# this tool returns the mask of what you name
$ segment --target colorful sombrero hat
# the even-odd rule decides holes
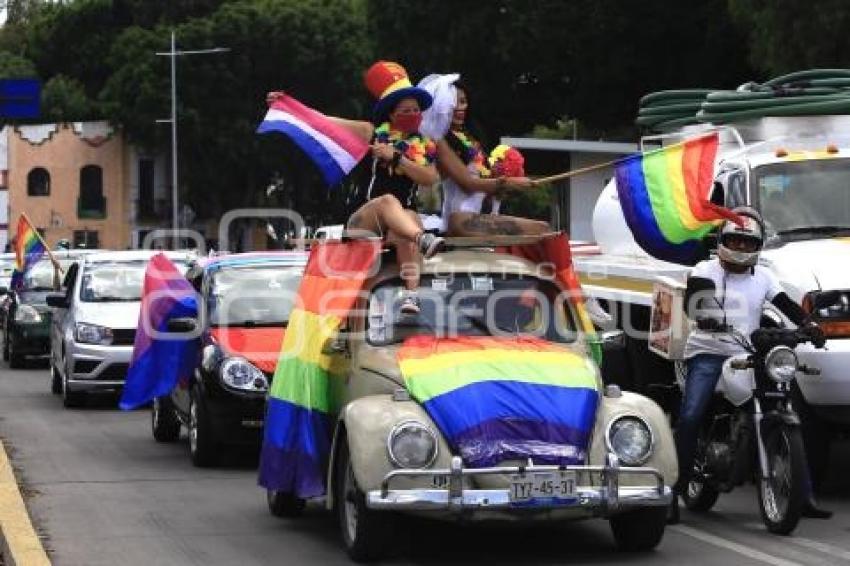
[[[385,120],[391,109],[401,100],[405,98],[415,98],[423,111],[432,105],[432,97],[428,92],[420,88],[413,86],[405,69],[397,63],[385,61],[378,61],[365,72],[364,80],[367,88],[377,100],[374,109],[374,116],[377,122]]]

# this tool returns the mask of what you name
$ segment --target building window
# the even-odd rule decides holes
[[[50,174],[46,169],[39,167],[33,169],[28,173],[27,180],[27,192],[28,196],[49,196],[50,192]]]
[[[101,167],[93,165],[87,165],[80,170],[80,191],[78,201],[78,218],[90,218],[101,219],[106,217],[106,200],[103,194],[103,175]]]
[[[75,230],[73,233],[73,247],[76,248],[95,249],[99,247],[99,238],[98,231],[94,230]]]

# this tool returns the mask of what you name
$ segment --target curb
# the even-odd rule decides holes
[[[4,566],[50,566],[51,563],[37,534],[30,519],[10,463],[2,442],[0,442],[0,546]]]

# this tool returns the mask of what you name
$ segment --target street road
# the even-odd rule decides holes
[[[115,409],[114,399],[105,399],[78,410],[64,410],[58,397],[49,394],[48,371],[42,367],[14,371],[0,366],[0,432],[27,493],[30,512],[55,565],[246,565],[273,564],[301,565],[350,564],[340,546],[335,520],[317,506],[309,508],[305,517],[295,521],[275,519],[267,513],[264,493],[256,485],[255,463],[237,456],[222,469],[204,470],[193,468],[189,461],[185,437],[177,444],[157,444],[150,435],[148,410],[126,413]],[[850,564],[850,481],[838,482],[836,476],[850,477],[850,457],[839,461],[823,504],[837,513],[831,521],[804,520],[792,538],[767,535],[759,520],[754,489],[746,488],[722,497],[713,513],[700,517],[684,512],[682,525],[670,527],[657,551],[641,555],[625,555],[616,551],[606,521],[598,520],[535,529],[465,527],[418,521],[404,521],[409,535],[398,538],[390,564],[515,564],[532,565],[569,564],[772,565],[776,566]]]

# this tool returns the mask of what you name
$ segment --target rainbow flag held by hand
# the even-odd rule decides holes
[[[11,289],[20,289],[24,281],[24,277],[31,267],[41,259],[47,250],[44,243],[26,216],[20,215],[18,222],[14,247],[15,257],[16,261],[11,280]]]
[[[494,466],[507,459],[530,459],[539,464],[570,465],[584,463],[599,401],[598,383],[593,362],[561,345],[531,337],[476,337],[437,338],[430,335],[407,338],[398,353],[400,369],[411,396],[422,405],[447,440],[454,453],[459,454],[466,465],[473,468]]]
[[[709,201],[709,195],[713,180],[714,163],[718,145],[718,133],[712,134],[641,154],[631,156],[617,162],[615,172],[618,196],[626,222],[636,241],[647,253],[658,259],[675,263],[693,265],[698,259],[698,243],[720,222],[725,219],[741,222],[738,215]]]
[[[258,483],[265,488],[293,494],[300,498],[318,497],[325,494],[325,463],[329,454],[332,429],[331,413],[330,380],[336,378],[331,356],[322,352],[325,342],[335,335],[351,308],[380,251],[380,242],[376,240],[349,241],[324,241],[312,249],[285,334],[267,405]]]
[[[187,317],[196,318],[198,314],[196,294],[191,284],[164,254],[160,253],[150,259],[146,268],[140,311],[132,356],[119,405],[123,410],[130,410],[152,401],[156,397],[168,395],[181,379],[188,379],[194,370],[198,357],[199,341],[195,338],[165,334],[169,319]]]
[[[328,185],[333,186],[339,183],[356,165],[365,155],[369,148],[368,143],[321,113],[304,105],[288,95],[283,95],[272,103],[263,121],[257,129],[257,133],[279,132],[289,137],[316,164]]]

